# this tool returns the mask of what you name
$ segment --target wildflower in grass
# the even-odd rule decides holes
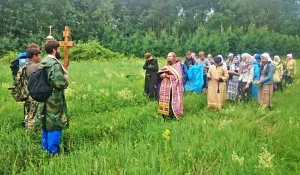
[[[261,105],[258,109],[257,111],[259,115],[265,115],[268,111],[266,109],[267,106],[265,105]]]
[[[120,91],[118,91],[118,95],[122,98],[126,99],[130,99],[133,98],[133,95],[131,91],[126,88],[125,88]]]
[[[99,93],[104,94],[108,93],[109,95],[109,91],[106,89],[100,89],[102,88],[98,89]]]
[[[90,91],[92,87],[91,87],[90,83],[87,88],[88,90],[89,91]]]
[[[204,121],[203,119],[202,124],[203,127],[206,126],[207,123],[205,119]]]
[[[82,99],[85,100],[86,100],[87,95],[85,94],[83,94]]]
[[[233,163],[234,162],[236,162],[241,166],[243,166],[244,162],[244,157],[239,157],[235,152],[234,150],[231,156],[232,158]]]
[[[104,94],[108,97],[111,95],[109,94],[111,93],[107,92]]]
[[[273,166],[272,160],[274,156],[274,153],[273,155],[268,152],[266,148],[262,147],[262,151],[263,152],[259,153],[258,158],[259,156],[259,168],[272,168]]]
[[[225,120],[221,120],[220,124],[218,129],[220,130],[224,129],[226,125],[230,124],[232,121],[233,120],[229,120],[223,119]]]
[[[170,138],[170,130],[166,129],[163,133],[162,135],[165,139],[167,142]]]
[[[234,114],[235,110],[236,110],[235,107],[236,106],[231,106],[231,104],[228,108],[224,109],[222,109],[222,113],[227,114]]]

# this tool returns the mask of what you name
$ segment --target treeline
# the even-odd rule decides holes
[[[59,1],[55,0],[0,0],[0,56],[12,51],[23,51],[29,43],[34,42],[42,45],[49,32],[48,25],[54,26],[52,34],[57,40],[61,40],[64,26],[68,24],[72,33],[71,39],[76,42],[98,41],[106,48],[128,55],[142,56],[146,52],[150,52],[157,56],[163,56],[170,51],[174,51],[181,55],[188,51],[198,51],[203,50],[214,55],[232,52],[244,52],[255,53],[268,52],[272,54],[280,54],[292,53],[296,56],[300,54],[300,40],[298,36],[300,28],[300,3],[296,0],[172,0],[71,0]]]

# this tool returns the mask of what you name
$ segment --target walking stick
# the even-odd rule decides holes
[[[218,86],[217,93],[220,93],[219,84],[219,80],[218,82]]]

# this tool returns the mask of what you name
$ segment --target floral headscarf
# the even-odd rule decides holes
[[[251,69],[253,66],[251,58],[251,55],[247,53],[243,53],[242,56],[242,58],[246,58],[246,61],[242,61],[240,64],[239,74],[240,73],[244,73]]]

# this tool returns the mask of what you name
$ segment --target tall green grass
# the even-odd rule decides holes
[[[40,133],[28,133],[21,128],[23,109],[22,103],[15,102],[7,89],[12,83],[12,78],[10,74],[9,65],[0,65],[0,97],[0,174],[127,174],[252,174],[300,174],[300,112],[298,108],[299,98],[299,81],[286,88],[283,93],[275,91],[273,100],[274,108],[270,111],[259,106],[255,100],[248,103],[236,104],[228,101],[221,112],[206,110],[206,94],[184,93],[184,117],[178,121],[164,121],[161,116],[157,114],[157,103],[149,100],[143,95],[144,73],[142,66],[145,60],[107,61],[72,62],[69,68],[70,77],[68,90],[66,92],[70,117],[70,129],[63,131],[61,155],[55,156],[50,156],[40,148]],[[166,60],[159,60],[161,67]]]

